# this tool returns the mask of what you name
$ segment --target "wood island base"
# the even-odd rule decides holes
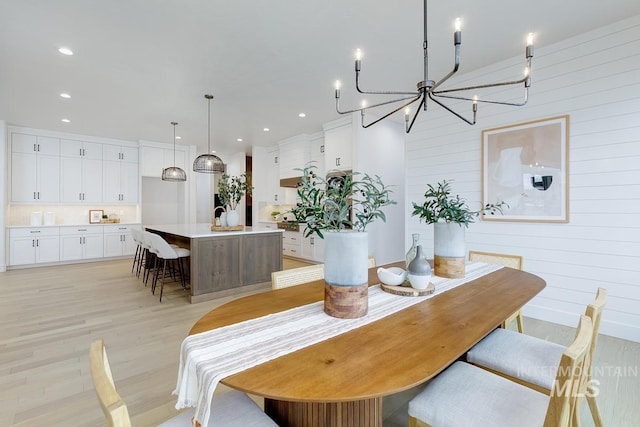
[[[382,398],[376,398],[357,401],[324,403],[318,402],[293,402],[276,400],[265,398],[264,403],[265,412],[281,427],[382,427]]]

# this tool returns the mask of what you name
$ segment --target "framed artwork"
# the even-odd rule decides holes
[[[569,116],[567,115],[485,130],[482,133],[482,204],[506,202],[502,215],[483,215],[483,220],[502,221],[563,222],[569,221],[568,190],[569,192],[568,172]]]
[[[102,219],[104,212],[103,210],[90,210],[89,213],[89,223],[92,224],[100,223]]]

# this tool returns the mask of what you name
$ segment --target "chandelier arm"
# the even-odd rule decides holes
[[[455,48],[455,55],[454,66],[452,70],[446,75],[441,79],[434,84],[429,90],[429,92],[434,92],[435,89],[443,84],[457,72],[460,64],[460,45],[456,43]]]
[[[429,91],[428,95],[430,100],[431,100],[443,108],[456,116],[465,122],[470,125],[474,125],[476,122],[476,110],[474,107],[473,116],[473,121],[471,121],[466,118],[452,109],[436,99]]]
[[[431,92],[437,95],[442,95],[443,93],[447,93],[480,89],[484,89],[489,88],[505,86],[521,84],[526,83],[529,78],[530,77],[526,76],[521,79],[510,81],[493,83],[478,85],[463,87],[447,89],[439,90],[438,91],[432,90]],[[440,85],[441,82],[438,83],[434,88]]]
[[[408,134],[411,130],[414,124],[422,106],[427,104],[426,103],[426,99],[423,95],[421,98],[421,102],[420,103],[416,109],[416,111],[410,123],[410,124],[405,119],[405,133],[407,133]]]
[[[397,91],[367,91],[360,88],[359,81],[359,73],[360,72],[356,71],[356,88],[358,92],[362,94],[383,95],[414,95],[416,94],[415,90],[414,92]]]
[[[419,96],[406,103],[400,106],[381,117],[370,123],[366,125],[364,123],[364,112],[369,109],[377,106],[372,106],[364,108],[365,109],[360,109],[361,115],[361,124],[363,128],[367,128],[375,124],[397,112],[407,107],[417,101],[422,96]]]
[[[412,96],[399,98],[397,99],[386,101],[368,106],[364,108],[356,108],[354,109],[341,111],[339,108],[339,97],[336,98],[336,111],[340,114],[346,114],[378,107],[391,104],[398,102],[404,101],[408,99],[412,99],[412,101],[399,108],[405,107],[409,105],[419,98],[422,95],[413,93]],[[395,110],[395,112],[399,110]]]
[[[528,88],[525,88],[524,100],[521,102],[513,102],[499,101],[484,99],[486,100],[464,97],[448,95],[442,95],[439,93],[433,93],[432,95],[436,97],[443,98],[460,100],[491,104],[511,106],[523,106],[527,104],[528,100]]]

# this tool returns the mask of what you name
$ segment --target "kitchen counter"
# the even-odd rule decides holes
[[[247,227],[241,231],[229,231],[221,232],[211,231],[211,225],[206,222],[196,224],[170,224],[145,226],[146,230],[160,235],[170,243],[174,243],[191,251],[189,267],[190,301],[194,303],[235,294],[240,290],[251,291],[271,288],[271,272],[282,270],[283,230],[254,227]]]

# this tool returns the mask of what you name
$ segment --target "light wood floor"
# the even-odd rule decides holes
[[[162,304],[130,272],[130,260],[104,262],[17,270],[0,274],[0,426],[99,426],[105,424],[95,396],[88,367],[88,352],[90,341],[100,337],[105,338],[116,383],[136,426],[152,426],[174,415],[175,398],[170,393],[175,387],[180,343],[194,322],[204,314],[233,297],[197,304],[189,304],[185,292],[176,285],[168,285]],[[637,426],[640,419],[640,344],[601,335],[596,356],[596,376],[601,382],[599,401],[607,426]],[[417,390],[411,390],[384,400],[385,427],[406,426],[406,403]],[[525,332],[561,343],[570,343],[573,329],[525,318]],[[592,425],[586,406],[583,410],[583,425]],[[286,259],[285,269],[306,264]]]

